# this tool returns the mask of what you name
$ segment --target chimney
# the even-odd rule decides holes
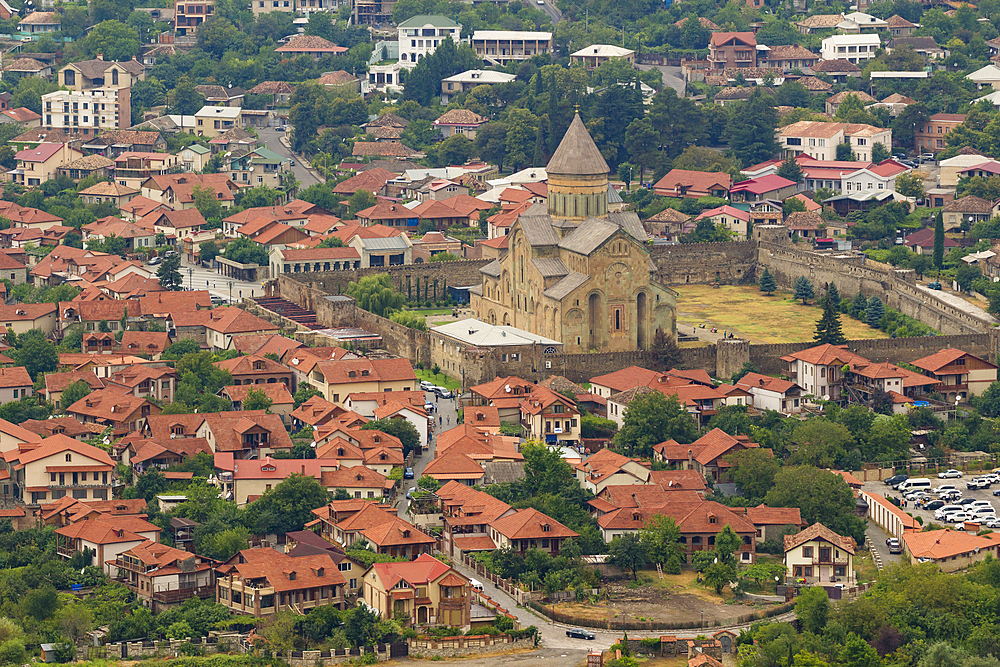
[[[689,448],[688,455],[688,469],[693,469],[693,450]]]
[[[97,53],[96,55],[96,59],[102,61],[104,60],[103,53]]]

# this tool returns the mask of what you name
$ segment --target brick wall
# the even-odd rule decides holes
[[[365,276],[385,273],[389,274],[398,291],[410,298],[423,300],[425,291],[428,298],[433,299],[434,285],[436,280],[438,299],[444,299],[446,285],[454,287],[481,284],[480,268],[493,260],[458,260],[450,262],[431,262],[420,264],[352,270],[282,274],[277,278],[278,290],[286,294],[291,293],[296,289],[284,283],[292,282],[313,287],[329,295],[345,294],[348,283],[359,280]],[[301,302],[287,296],[282,297],[301,305]]]

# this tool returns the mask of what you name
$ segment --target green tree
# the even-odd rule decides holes
[[[825,589],[821,587],[809,587],[800,593],[796,600],[795,609],[796,614],[804,630],[818,635],[822,633],[827,623],[831,608],[830,601]]]
[[[357,190],[348,200],[349,213],[352,218],[356,217],[357,213],[373,206],[377,203],[376,197],[372,193],[365,190]]]
[[[849,430],[841,424],[831,422],[825,418],[814,418],[799,423],[795,428],[792,440],[798,447],[791,460],[799,465],[810,465],[820,468],[833,468],[854,445],[854,438]]]
[[[879,667],[881,660],[876,649],[854,633],[849,633],[839,656],[841,664],[847,667]]]
[[[880,299],[876,296],[872,296],[868,301],[866,309],[866,323],[873,328],[879,328],[879,324],[882,317],[885,313],[885,308]]]
[[[421,58],[415,67],[409,71],[404,83],[403,97],[407,100],[413,100],[423,107],[430,106],[432,99],[440,96],[440,85],[441,80],[467,70],[482,66],[482,62],[467,44],[458,45],[448,37],[438,45],[434,52]]]
[[[195,84],[185,75],[180,78],[174,88],[170,96],[171,102],[170,106],[172,113],[182,115],[192,115],[204,106],[204,96],[199,93],[195,90]]]
[[[772,295],[777,288],[776,282],[773,276],[765,266],[764,272],[761,276],[759,283],[760,291],[764,292],[768,296]]]
[[[211,263],[220,252],[218,247],[214,240],[211,240],[200,243],[199,247],[199,260],[204,263]]]
[[[307,383],[300,382],[296,391],[293,396],[294,406],[297,409],[303,403],[315,396],[323,397],[323,393]]]
[[[777,113],[771,103],[771,99],[762,93],[759,88],[755,88],[747,102],[734,105],[728,116],[725,133],[732,154],[744,165],[752,165],[772,158],[778,151],[778,146],[774,136],[778,121]]]
[[[945,241],[943,216],[941,210],[936,214],[935,224],[933,254],[934,266],[939,270],[943,268],[944,256],[944,239]]]
[[[381,316],[387,316],[390,312],[401,308],[405,302],[405,297],[394,289],[390,275],[385,273],[366,276],[357,281],[349,282],[345,293],[356,300],[358,307]]]
[[[89,384],[81,380],[78,380],[67,387],[62,393],[60,400],[60,405],[64,413],[67,408],[79,400],[90,394],[92,390]]]
[[[715,537],[715,549],[720,562],[721,563],[735,567],[737,563],[736,553],[739,549],[742,543],[742,539],[736,533],[728,523]]]
[[[808,300],[814,298],[815,294],[812,283],[804,276],[799,276],[795,281],[793,285],[795,298],[802,300],[803,305],[806,305]]]
[[[164,258],[157,271],[157,276],[161,285],[168,290],[173,290],[175,291],[183,289],[183,278],[180,273],[180,255],[172,255]]]
[[[126,22],[133,10],[135,3],[131,0],[91,0],[90,7],[93,23],[98,24],[109,21],[113,21]]]
[[[215,14],[205,19],[198,27],[196,34],[199,48],[213,55],[220,60],[224,53],[232,48],[233,44],[237,42],[241,32],[228,20],[219,14]]]
[[[204,186],[198,185],[194,185],[192,192],[193,201],[197,209],[206,220],[213,219],[221,219],[224,214],[224,210],[214,189]]]
[[[714,562],[707,567],[702,574],[702,578],[705,583],[715,589],[716,593],[721,595],[724,588],[736,579],[737,573],[735,565],[725,563],[720,560],[719,562]]]
[[[412,423],[404,419],[398,418],[394,419],[390,418],[369,421],[362,426],[362,430],[376,430],[398,438],[402,443],[405,456],[420,446],[420,437],[419,433]]]
[[[240,237],[228,242],[225,248],[224,255],[228,260],[244,264],[255,263],[262,266],[266,266],[268,262],[267,250],[259,244],[245,237]]]
[[[477,130],[475,142],[476,149],[480,158],[492,164],[496,164],[502,172],[506,158],[506,152],[507,124],[502,122],[491,122],[482,126]]]
[[[46,339],[40,334],[28,337],[17,350],[14,356],[19,366],[23,366],[34,381],[41,374],[55,371],[59,364],[58,351],[55,345]]]
[[[304,525],[313,519],[312,510],[330,503],[330,494],[315,478],[294,473],[276,486],[247,507],[246,518],[248,526],[259,536],[274,533],[280,534],[304,529]]]
[[[873,162],[880,163],[890,158],[891,156],[888,148],[880,142],[877,142],[872,145],[872,150],[871,157]]]
[[[128,61],[138,55],[141,47],[139,37],[135,30],[118,20],[106,20],[96,25],[85,39],[85,48],[90,55],[101,53],[106,60],[113,61]]]
[[[782,163],[776,172],[778,176],[798,183],[802,183],[804,179],[804,173],[796,160],[791,157],[787,157]]]
[[[848,341],[843,333],[839,309],[839,294],[834,294],[832,289],[823,299],[823,312],[817,323],[814,341],[818,344],[844,345]]]
[[[737,451],[727,456],[731,464],[730,473],[730,478],[745,497],[754,500],[762,500],[773,485],[775,477],[780,469],[780,465],[773,455],[768,454],[762,447]]]
[[[851,303],[850,312],[851,317],[858,319],[865,310],[867,308],[868,300],[860,291]]]
[[[538,125],[538,118],[527,109],[514,108],[510,111],[507,118],[507,125],[506,146],[507,160],[515,171],[529,165],[533,152],[533,148]]]
[[[417,486],[421,489],[428,491],[435,492],[441,488],[441,483],[436,479],[428,475],[423,475],[417,482]]]
[[[627,190],[629,190],[635,169],[635,165],[629,162],[621,162],[618,166],[618,171],[617,171],[619,179],[624,182]]]
[[[680,531],[672,517],[659,514],[655,514],[638,533],[650,560],[661,565],[666,565],[669,561],[680,558],[682,554],[680,542]]]
[[[809,524],[819,522],[839,534],[851,536],[860,544],[864,541],[864,522],[853,515],[856,503],[853,494],[841,476],[809,466],[784,466],[775,477],[774,484],[765,497],[765,504],[775,507],[799,507],[803,521]]]
[[[924,198],[924,191],[923,180],[917,171],[909,171],[901,174],[896,178],[895,186],[896,192],[903,196],[918,199]]]
[[[621,429],[612,441],[615,450],[628,456],[651,457],[653,446],[670,438],[680,442],[693,442],[698,436],[697,426],[692,417],[674,396],[666,397],[661,392],[653,392],[636,397],[628,404]]]
[[[649,560],[647,549],[638,533],[625,533],[615,537],[609,548],[610,562],[623,570],[632,572],[633,580],[637,580],[637,571],[645,566]]]
[[[841,161],[856,161],[857,157],[849,142],[845,142],[837,145],[836,148],[836,160]]]
[[[243,410],[247,411],[256,410],[263,410],[269,413],[273,402],[263,391],[255,389],[249,389],[242,402]]]

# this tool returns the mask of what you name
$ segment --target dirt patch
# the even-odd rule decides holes
[[[653,571],[652,575],[640,576],[641,586],[629,586],[628,582],[612,583],[605,587],[606,597],[592,604],[574,602],[555,604],[555,611],[594,621],[648,621],[672,623],[697,622],[703,619],[706,623],[731,620],[750,611],[755,605],[751,603],[732,603],[732,592],[726,589],[721,596],[697,582],[697,572],[685,571],[680,575],[665,575],[661,581]]]

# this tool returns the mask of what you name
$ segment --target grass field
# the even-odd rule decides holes
[[[814,299],[808,307],[793,298],[792,292],[778,291],[769,297],[760,292],[756,285],[736,286],[727,285],[717,288],[707,285],[681,285],[672,287],[680,294],[677,300],[679,328],[683,327],[684,333],[691,333],[686,327],[695,327],[702,323],[741,335],[757,343],[776,343],[810,341],[814,337],[816,323],[822,314]],[[841,319],[844,334],[849,340],[886,337],[884,333],[843,315]]]
[[[461,382],[453,379],[442,373],[436,375],[429,370],[417,369],[413,369],[418,381],[425,380],[430,382],[435,385],[442,386],[451,391],[461,388]]]

